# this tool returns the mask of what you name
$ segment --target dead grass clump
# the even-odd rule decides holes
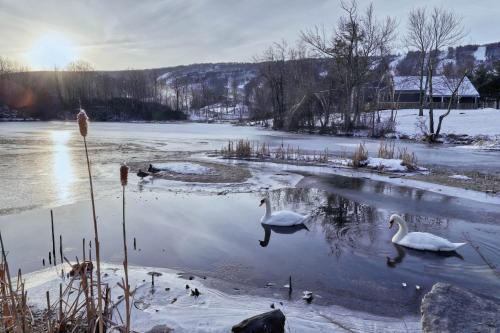
[[[364,143],[360,143],[359,145],[354,152],[351,159],[352,161],[352,166],[356,168],[362,166],[366,163],[364,163],[368,158],[368,152],[366,148]]]
[[[404,148],[399,150],[399,157],[402,161],[402,165],[406,167],[409,171],[413,171],[418,170],[418,164],[417,166],[418,161],[416,155],[412,152],[411,154],[405,146]]]
[[[244,158],[248,158],[252,156],[252,147],[250,141],[241,139],[237,141],[236,142],[236,143],[231,140],[228,143],[227,147],[222,147],[221,152],[223,156],[228,158],[235,157]]]
[[[378,151],[378,158],[388,159],[392,159],[394,158],[395,148],[395,144],[393,143],[386,142],[382,141],[380,144]]]

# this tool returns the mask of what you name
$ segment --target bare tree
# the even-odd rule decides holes
[[[408,27],[405,42],[410,49],[415,49],[418,53],[418,64],[419,86],[420,91],[419,94],[419,116],[423,116],[423,112],[425,93],[427,89],[428,80],[423,81],[427,77],[426,62],[431,46],[431,37],[428,31],[429,24],[427,16],[427,11],[425,7],[411,10],[408,16]]]
[[[464,81],[468,75],[472,72],[472,66],[466,66],[457,68],[457,66],[450,66],[446,68],[445,73],[445,78],[443,81],[443,88],[447,89],[451,94],[450,98],[448,103],[447,110],[444,114],[440,115],[438,119],[438,123],[436,131],[431,139],[433,141],[439,137],[441,131],[443,120],[450,114],[453,103],[455,99],[459,99],[461,94],[462,95],[467,91],[467,87],[464,83]]]
[[[442,49],[457,43],[466,35],[462,22],[462,18],[458,16],[454,13],[443,8],[435,7],[431,14],[428,25],[427,30],[431,43],[431,52],[428,64],[428,72],[429,96],[430,100],[429,107],[429,136],[431,139],[435,137],[434,127],[433,98],[433,75],[439,60],[439,56]]]
[[[344,112],[344,122],[345,130],[350,130],[359,119],[360,111],[360,99],[362,95],[362,89],[367,83],[370,72],[380,61],[381,56],[388,55],[397,25],[395,20],[389,17],[381,21],[375,17],[373,5],[369,5],[363,13],[359,13],[356,0],[349,1],[341,1],[341,7],[344,13],[339,20],[336,28],[331,36],[327,36],[324,27],[318,27],[301,33],[302,39],[320,54],[330,59],[338,72],[343,90]]]

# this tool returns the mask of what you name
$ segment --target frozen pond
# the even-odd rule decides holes
[[[288,229],[264,228],[259,221],[264,211],[257,207],[264,191],[222,195],[165,191],[146,183],[141,184],[133,174],[128,189],[128,229],[131,243],[135,236],[138,249],[130,251],[130,264],[181,269],[196,274],[216,277],[231,283],[228,292],[254,294],[286,298],[289,293],[282,287],[292,275],[294,283],[292,298],[299,298],[302,290],[311,290],[320,296],[314,302],[320,304],[337,304],[356,309],[397,316],[417,313],[421,296],[436,282],[449,282],[500,298],[500,279],[471,246],[467,245],[451,256],[407,250],[393,245],[390,240],[395,230],[388,230],[388,216],[395,212],[403,214],[414,230],[431,232],[458,242],[469,236],[492,265],[500,265],[500,207],[371,180],[310,173],[304,175],[298,186],[270,191],[274,209],[288,209],[315,215],[306,228]],[[51,248],[49,207],[54,209],[57,235],[63,235],[64,255],[70,259],[82,256],[82,238],[92,239],[88,190],[80,139],[74,123],[23,123],[19,124],[0,124],[0,174],[2,181],[0,192],[0,227],[8,250],[11,265],[26,272],[39,269]],[[218,149],[230,139],[245,138],[277,145],[282,143],[318,151],[328,146],[330,151],[349,150],[362,139],[297,135],[226,125],[204,124],[92,124],[89,140],[94,166],[96,190],[98,194],[97,209],[104,260],[121,263],[121,205],[118,170],[121,161],[160,160],[166,156],[182,156],[189,153]],[[486,168],[500,167],[499,152],[477,152],[448,147],[434,147],[408,143],[420,159],[430,164],[462,162],[461,167],[475,169],[479,163]],[[366,140],[369,150],[375,153],[378,142]]]
[[[127,123],[91,123],[89,145],[92,152],[93,169],[98,194],[108,194],[116,189],[116,169],[118,164],[124,161],[128,162],[161,159],[175,152],[186,153],[219,149],[229,141],[243,138],[258,142],[265,142],[274,147],[283,144],[311,151],[322,151],[326,148],[333,153],[349,155],[360,142],[365,142],[370,154],[376,154],[380,141],[355,138],[286,133],[251,127],[238,127],[227,124],[178,123],[166,124]],[[29,122],[25,123],[0,123],[0,176],[2,183],[0,190],[0,214],[6,214],[42,206],[47,207],[74,202],[87,197],[86,174],[82,144],[75,122]],[[482,151],[446,146],[433,146],[408,142],[398,142],[397,146],[408,146],[417,156],[421,164],[432,164],[466,170],[498,172],[500,168],[500,151]]]

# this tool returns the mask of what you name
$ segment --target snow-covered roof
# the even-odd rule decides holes
[[[444,76],[433,76],[432,83],[433,81],[433,96],[437,97],[442,96],[451,96],[455,86],[458,84],[458,79],[450,79]],[[420,77],[416,76],[394,76],[393,78],[394,84],[395,91],[419,91],[420,81]],[[474,86],[466,76],[458,89],[458,96],[475,97],[479,97],[479,94]],[[424,77],[424,82],[428,78]],[[428,96],[428,88],[426,93]]]

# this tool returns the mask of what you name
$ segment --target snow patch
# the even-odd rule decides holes
[[[167,163],[163,163],[155,164],[154,167],[159,169],[163,171],[172,172],[180,174],[197,175],[201,175],[212,174],[215,172],[214,169],[198,164],[189,162],[169,162]]]
[[[486,136],[491,138],[496,136],[500,136],[500,110],[489,108],[483,109],[475,109],[469,110],[455,109],[451,110],[450,114],[443,120],[442,129],[442,133],[460,135],[467,135],[472,137],[481,136]],[[422,126],[428,125],[428,113],[426,109],[423,116],[419,118],[417,109],[402,109],[397,111],[396,122],[396,131],[399,136],[404,135],[411,138],[418,138],[422,136]],[[448,110],[434,110],[435,121],[437,121],[440,115],[444,114]],[[381,113],[383,119],[389,119],[391,115],[391,110],[384,110]]]
[[[367,161],[367,167],[386,171],[403,172],[404,172],[408,171],[406,166],[402,166],[402,160],[398,159],[388,159],[369,157]]]
[[[482,61],[483,63],[486,59],[486,46],[479,46],[475,52],[474,53],[474,58],[478,61]]]
[[[463,175],[456,174],[454,175],[449,176],[449,178],[460,180],[470,180],[471,178],[467,176]]]

